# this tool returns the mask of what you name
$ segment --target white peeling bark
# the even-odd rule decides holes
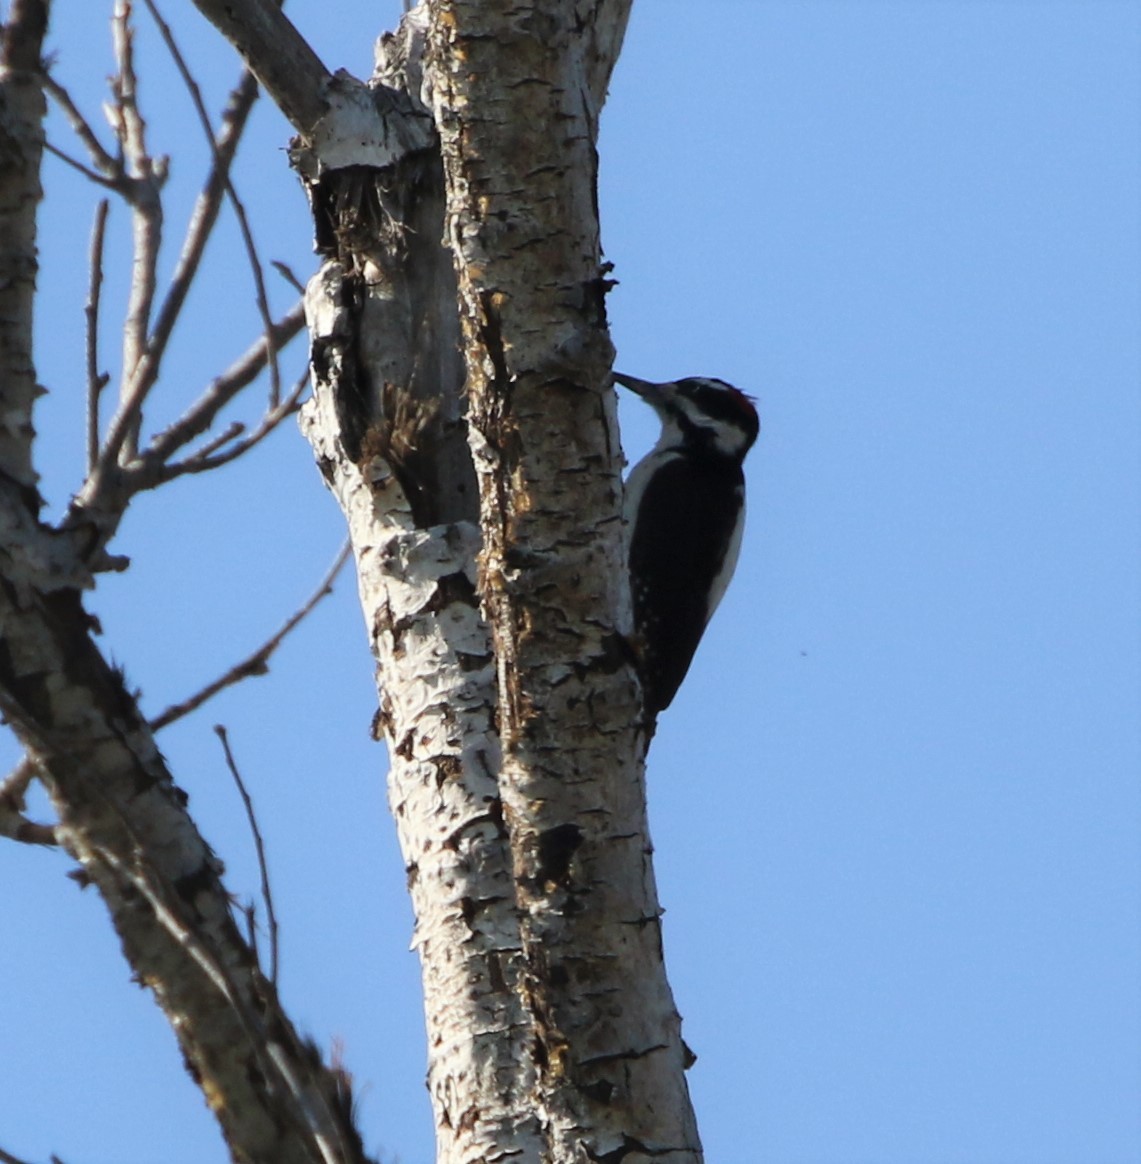
[[[684,1076],[687,1054],[662,962],[659,915],[645,815],[639,697],[626,641],[630,621],[621,524],[621,456],[608,370],[612,356],[604,310],[605,281],[596,210],[596,120],[629,7],[626,3],[442,0],[432,5],[425,82],[433,97],[448,184],[447,236],[456,260],[468,377],[470,439],[479,482],[483,544],[478,585],[496,656],[502,765],[499,781],[512,857],[524,960],[524,1006],[534,1037],[527,1045],[536,1108],[546,1139],[543,1161],[700,1159],[701,1152]]]
[[[346,516],[356,557],[361,601],[375,658],[380,706],[376,727],[390,746],[389,803],[396,822],[416,918],[414,945],[421,960],[430,1057],[429,1086],[436,1118],[441,1163],[492,1159],[504,1124],[540,1147],[525,1097],[514,1094],[525,1031],[519,1003],[518,932],[496,780],[500,755],[492,718],[494,671],[487,630],[479,614],[474,588],[478,527],[463,522],[417,530],[395,478],[379,461],[361,471],[339,449],[340,428],[330,386],[319,383],[301,421]]]
[[[302,413],[302,428],[347,519],[357,564],[360,598],[377,667],[379,705],[375,729],[389,744],[389,791],[417,921],[413,943],[421,962],[429,1047],[428,1077],[441,1164],[473,1164],[515,1152],[521,1160],[540,1160],[545,1142],[532,1098],[526,1043],[532,1038],[522,1002],[521,953],[512,874],[497,780],[499,765],[494,657],[475,589],[480,542],[476,488],[461,412],[463,375],[452,259],[440,243],[443,219],[442,173],[435,147],[379,173],[367,158],[327,147],[298,159],[312,186],[320,240],[331,253],[309,286],[306,304],[311,335],[314,396]],[[418,62],[405,57],[423,38],[415,15],[381,47],[377,79],[418,91]],[[412,115],[427,117],[417,102]]]

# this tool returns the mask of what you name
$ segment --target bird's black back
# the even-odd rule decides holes
[[[740,464],[716,456],[690,456],[668,458],[648,482],[631,530],[630,570],[635,622],[641,633],[646,710],[653,715],[668,707],[687,672],[712,610],[693,602],[695,594],[718,594],[714,581],[726,565],[726,555],[744,498],[744,477]],[[737,507],[725,507],[725,496],[737,496]],[[683,505],[675,504],[678,497],[686,499]]]

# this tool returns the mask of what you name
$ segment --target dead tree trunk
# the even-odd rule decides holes
[[[316,391],[304,421],[325,473],[349,518],[366,616],[378,665],[382,729],[391,755],[390,792],[415,903],[429,1029],[430,1077],[442,1162],[474,1161],[515,1153],[528,1160],[700,1158],[684,1077],[686,1054],[664,972],[644,805],[639,695],[628,646],[629,602],[622,564],[621,480],[595,191],[598,117],[627,16],[627,5],[526,4],[455,2],[422,6],[383,44],[375,83],[406,93],[413,108],[394,115],[431,121],[430,142],[393,166],[330,168],[304,156],[328,258],[309,295]],[[401,103],[384,93],[390,117]]]

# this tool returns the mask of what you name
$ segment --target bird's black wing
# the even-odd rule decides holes
[[[704,599],[715,590],[715,582],[725,566],[726,553],[744,500],[744,480],[740,466],[680,456],[664,463],[648,483],[631,531],[630,570],[635,623],[641,635],[646,709],[655,714],[669,705],[684,678],[712,610]],[[737,507],[725,507],[725,496],[737,496]]]

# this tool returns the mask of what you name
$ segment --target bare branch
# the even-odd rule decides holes
[[[129,180],[125,178],[113,179],[105,177],[49,142],[45,141],[44,146],[45,150],[53,155],[94,183],[104,188],[125,194],[129,186]]]
[[[194,208],[177,267],[160,310],[143,359],[135,369],[108,431],[94,473],[90,474],[84,493],[84,505],[96,506],[106,476],[137,429],[143,405],[158,376],[163,355],[217,218],[220,204],[229,183],[229,171],[257,91],[252,75],[246,73],[232,92],[217,139],[210,138],[215,160]],[[132,473],[132,492],[159,483],[153,468],[177,448],[208,428],[218,411],[248,380],[243,380],[230,393],[209,391],[179,422],[156,440],[142,457],[143,471]],[[264,336],[257,349],[263,354],[253,375],[261,370],[270,356],[299,331],[304,315],[298,315],[295,327],[292,312],[278,326],[268,325],[268,341]],[[281,334],[283,324],[289,334]]]
[[[295,129],[307,136],[328,109],[323,93],[331,75],[308,43],[272,0],[194,0],[197,7],[233,45]]]
[[[197,200],[188,226],[178,264],[169,289],[158,313],[151,338],[147,374],[152,381],[157,378],[159,365],[217,219],[223,197],[228,193],[237,202],[229,177],[234,158],[258,92],[256,81],[251,73],[244,73],[232,91],[222,118],[221,128],[215,136],[196,84],[171,36],[166,42],[202,121],[213,156],[213,164]],[[261,288],[260,264],[254,252],[253,257],[255,284]],[[166,40],[168,31],[152,5],[148,5]],[[244,221],[244,209],[235,204],[240,226]],[[268,330],[271,322],[266,308],[263,312],[263,322]],[[248,225],[242,225],[243,235],[248,235]],[[264,308],[264,295],[259,300],[259,309]]]
[[[105,662],[91,638],[91,623],[79,600],[37,595],[19,564],[0,554],[0,612],[5,644],[0,706],[25,746],[32,746],[53,801],[67,806],[66,823],[59,826],[62,841],[106,902],[135,975],[149,985],[170,1021],[192,1072],[208,1096],[226,1098],[214,1108],[234,1158],[296,1164],[362,1161],[363,1151],[348,1112],[338,1106],[336,1082],[299,1037],[241,937],[220,874],[219,862],[199,835],[121,676]],[[184,877],[193,877],[193,903],[186,897]],[[43,684],[42,674],[57,675],[58,683]]]
[[[0,1147],[0,1164],[28,1164],[28,1162],[7,1152]]]
[[[271,264],[286,281],[296,290],[303,295],[305,292],[305,286],[298,278],[288,264],[278,260],[271,260]]]
[[[186,464],[207,460],[211,456],[228,444],[238,439],[246,430],[245,424],[240,421],[233,421],[223,432],[201,446],[186,459]],[[182,462],[171,465],[165,466],[163,480],[168,480],[182,473],[175,471],[180,469]],[[193,471],[193,469],[188,469],[184,471]],[[165,476],[168,471],[171,475]]]
[[[331,1089],[319,1073],[322,1065],[303,1061],[298,1054],[301,1047],[274,994],[260,999],[257,1009],[251,1007],[237,977],[187,915],[186,907],[167,879],[147,862],[124,861],[112,847],[94,844],[91,851],[122,884],[128,885],[150,906],[156,920],[184,952],[197,964],[218,992],[245,1033],[256,1058],[267,1094],[277,1096],[283,1090],[305,1117],[301,1126],[309,1135],[308,1156],[329,1164],[361,1158],[358,1133],[336,1105],[338,1077],[330,1071]],[[128,818],[104,795],[108,808],[117,813],[124,830],[130,835],[139,854],[147,851]],[[273,1036],[267,1032],[266,1008],[272,1009]]]
[[[254,840],[260,874],[262,895],[265,903],[270,944],[270,956],[269,979],[276,988],[278,980],[279,953],[278,928],[268,871],[264,842],[258,825],[252,800],[239,772],[229,744],[227,730],[223,725],[215,725],[214,730],[221,741],[227,766],[233,778],[243,802]]]
[[[58,842],[54,827],[33,822],[24,815],[25,792],[36,774],[36,765],[30,756],[26,755],[0,785],[0,835],[24,843],[57,846]],[[4,1157],[0,1156],[0,1164]]]
[[[140,482],[136,488],[146,488],[157,483],[159,468],[178,450],[209,429],[219,413],[239,392],[256,378],[266,366],[270,345],[262,335],[245,353],[208,387],[202,395],[179,420],[154,437],[140,459],[142,467],[138,472]],[[300,332],[304,324],[304,306],[300,301],[271,329],[273,348],[279,351]]]
[[[116,0],[112,18],[112,30],[114,49],[118,71],[112,81],[115,103],[112,120],[114,129],[124,153],[126,163],[136,177],[147,173],[151,160],[146,145],[146,127],[137,104],[138,82],[134,67],[134,32],[131,21],[132,11],[131,0]]]
[[[232,184],[228,184],[228,192],[239,223],[255,284],[257,306],[262,319],[267,341],[267,355],[269,367],[271,388],[269,398],[270,407],[275,408],[281,401],[281,374],[276,350],[273,344],[272,320],[265,283],[263,266],[258,255],[246,211]]]
[[[308,384],[307,372],[300,377],[287,397],[264,414],[258,428],[223,452],[214,452],[228,441],[233,440],[244,427],[236,423],[223,436],[210,442],[182,461],[166,464],[159,469],[154,484],[161,484],[189,473],[199,473],[209,471],[231,462],[249,451],[273,432],[285,418],[294,413],[300,408],[300,399]]]
[[[334,580],[349,556],[350,548],[347,542],[339,552],[334,562],[313,594],[302,607],[289,618],[276,633],[257,650],[237,664],[216,680],[188,699],[167,709],[149,722],[151,730],[156,732],[197,709],[221,691],[249,677],[267,673],[269,660],[285,638],[333,589]]]
[[[98,329],[100,300],[103,277],[103,258],[105,230],[109,206],[108,199],[101,199],[97,206],[89,250],[89,291],[85,307],[86,327],[87,399],[87,473],[93,470],[99,456],[99,407],[101,394],[108,381],[108,374],[100,372],[98,357]]]
[[[162,225],[162,204],[158,193],[166,166],[153,160],[146,147],[145,123],[137,105],[138,82],[134,69],[133,36],[130,0],[116,0],[112,21],[113,37],[118,70],[113,82],[116,103],[114,111],[115,129],[122,146],[132,183],[132,226],[133,244],[132,277],[123,334],[123,362],[119,410],[108,437],[108,446],[100,459],[104,467],[124,449],[128,457],[134,456],[142,420],[142,407],[154,377],[141,375],[141,367],[148,350],[148,333],[157,280],[157,267]]]
[[[257,95],[257,85],[252,73],[246,72],[231,95],[231,101],[223,118],[224,126],[223,133],[217,142],[200,89],[189,68],[169,25],[162,16],[153,0],[144,0],[190,96],[215,159],[215,172],[222,180],[225,192],[234,209],[247,253],[255,286],[255,298],[266,334],[272,334],[272,318],[266,292],[263,265],[258,254],[246,212],[229,175],[234,154],[250,110]],[[270,347],[269,360],[271,382],[270,405],[275,406],[280,400],[281,391],[280,374],[275,351]],[[164,316],[160,315],[156,341],[162,335]],[[219,148],[228,145],[225,161]]]
[[[86,148],[95,168],[103,177],[98,177],[81,164],[50,146],[51,151],[95,180],[117,189],[123,188],[124,171],[122,161],[109,153],[101,144],[93,128],[76,106],[68,91],[47,74],[44,79],[44,89],[58,106],[75,133]]]

